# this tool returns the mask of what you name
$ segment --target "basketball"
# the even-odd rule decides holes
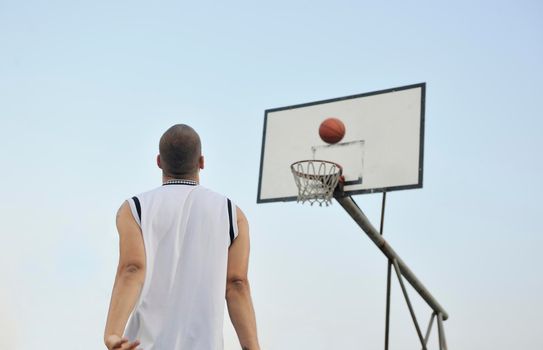
[[[336,118],[328,118],[321,123],[319,129],[319,135],[323,141],[330,144],[334,144],[342,140],[345,134],[345,127],[342,121]]]

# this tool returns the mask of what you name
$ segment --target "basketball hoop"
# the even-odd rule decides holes
[[[323,203],[327,206],[331,204],[331,200],[335,189],[342,181],[342,166],[333,162],[321,160],[303,160],[295,162],[291,166],[291,170],[293,174],[298,190],[297,202],[303,203],[308,202],[312,205],[318,202],[321,207]]]

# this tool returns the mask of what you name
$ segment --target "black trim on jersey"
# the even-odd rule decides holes
[[[230,239],[230,243],[231,245],[234,239],[234,231],[232,219],[232,205],[230,199],[227,198],[227,202],[229,221],[229,231]]]
[[[139,200],[135,195],[132,199],[134,201],[138,215],[141,224],[141,206]]]

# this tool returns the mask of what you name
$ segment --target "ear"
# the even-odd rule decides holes
[[[158,168],[162,169],[160,157],[160,153],[159,156],[158,154],[156,160]]]
[[[202,154],[199,159],[199,169],[203,170],[205,165],[204,157]]]

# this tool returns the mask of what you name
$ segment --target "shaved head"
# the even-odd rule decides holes
[[[159,143],[160,161],[160,165],[163,171],[164,175],[174,178],[182,178],[189,177],[198,173],[201,154],[201,144],[199,136],[194,129],[187,125],[183,124],[176,124],[168,129],[162,136]]]

